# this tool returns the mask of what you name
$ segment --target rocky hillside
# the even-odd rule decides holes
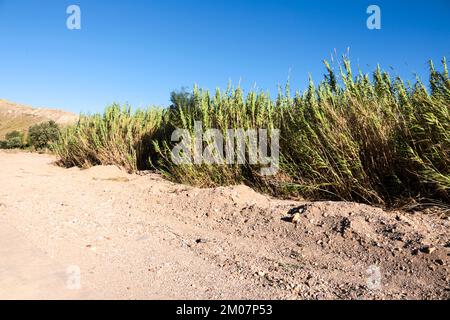
[[[54,109],[36,108],[15,103],[5,100],[0,99],[0,139],[4,138],[5,134],[14,130],[25,131],[32,125],[46,121],[53,120],[57,123],[63,126],[76,122],[78,118],[76,114],[69,112]]]

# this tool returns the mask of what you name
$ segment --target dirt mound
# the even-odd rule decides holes
[[[182,220],[190,220],[205,229],[219,230],[230,237],[210,239],[199,252],[222,265],[235,269],[246,277],[255,277],[260,286],[277,288],[286,291],[286,298],[333,299],[351,299],[446,298],[450,297],[449,256],[449,221],[419,213],[413,214],[397,211],[388,211],[361,204],[341,202],[307,202],[299,203],[268,198],[244,187],[235,187],[200,190],[194,188],[184,194],[192,199],[180,204]],[[299,223],[295,226],[291,221],[292,217],[289,213],[301,207]]]

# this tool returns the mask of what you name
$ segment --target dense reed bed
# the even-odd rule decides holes
[[[270,194],[283,197],[305,197],[311,199],[349,200],[380,205],[393,205],[409,199],[449,202],[450,178],[450,81],[445,58],[439,72],[430,61],[430,78],[427,86],[418,79],[413,83],[406,83],[399,78],[395,78],[378,68],[370,75],[359,72],[353,75],[349,60],[344,60],[341,67],[332,67],[325,61],[326,73],[323,81],[317,84],[310,80],[309,87],[303,92],[290,93],[289,82],[274,100],[265,92],[250,92],[246,94],[239,88],[212,93],[195,87],[192,93],[173,94],[171,108],[131,112],[129,108],[122,109],[116,105],[107,108],[103,115],[83,116],[77,125],[64,132],[55,147],[63,165],[86,167],[99,164],[114,164],[131,171],[142,169],[156,169],[172,180],[204,187],[243,183]],[[280,129],[280,168],[274,176],[260,175],[260,166],[247,162],[240,164],[190,164],[176,165],[171,158],[173,143],[170,136],[175,128],[187,129],[195,142],[195,121],[202,121],[203,129],[214,128],[224,133],[229,129]]]
[[[77,124],[62,131],[58,143],[54,144],[53,148],[60,158],[59,163],[67,167],[76,166],[87,168],[96,165],[116,165],[125,169],[130,172],[146,167],[149,163],[148,155],[151,153],[152,139],[161,126],[163,113],[161,109],[155,108],[133,112],[129,106],[121,107],[115,104],[106,109],[104,113],[85,116],[81,116]]]

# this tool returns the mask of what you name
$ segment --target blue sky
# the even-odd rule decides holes
[[[349,50],[354,67],[360,66],[363,71],[371,71],[379,62],[384,69],[394,68],[393,73],[412,80],[415,73],[427,77],[427,59],[440,60],[445,54],[450,60],[450,0],[411,1],[347,0],[336,1],[240,0],[187,0],[183,1],[105,0],[0,0],[0,97],[25,104],[65,109],[76,112],[89,112],[100,111],[111,102],[127,102],[136,107],[151,105],[167,105],[170,91],[184,86],[191,88],[194,83],[207,89],[225,88],[229,80],[247,90],[256,84],[257,88],[270,91],[275,96],[278,84],[283,85],[290,75],[292,89],[304,89],[310,73],[317,82],[321,79],[324,69],[321,61],[330,57],[335,49],[339,56]],[[66,9],[71,3],[81,7],[81,30],[67,30],[66,25]],[[379,5],[382,13],[382,30],[368,30],[366,9],[371,4]]]

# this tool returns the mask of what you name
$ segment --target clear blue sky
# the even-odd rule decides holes
[[[335,48],[340,56],[350,47],[350,57],[355,67],[359,65],[363,71],[371,71],[379,62],[384,69],[395,68],[394,73],[413,80],[414,72],[426,78],[427,59],[440,60],[445,54],[450,60],[450,0],[411,1],[351,0],[332,1],[242,0],[128,1],[116,0],[0,0],[0,98],[37,106],[60,108],[77,112],[100,111],[110,102],[129,102],[132,106],[167,105],[170,91],[184,86],[192,88],[194,82],[207,89],[225,88],[229,80],[248,90],[256,83],[257,88],[269,90],[275,95],[278,84],[284,85],[290,73],[292,89],[304,89],[309,73],[318,81],[324,72],[321,61],[330,57]],[[369,4],[378,4],[382,11],[382,29],[371,31],[366,28],[366,10]],[[72,4],[80,5],[82,15],[82,30],[71,30],[66,29],[66,7]]]

